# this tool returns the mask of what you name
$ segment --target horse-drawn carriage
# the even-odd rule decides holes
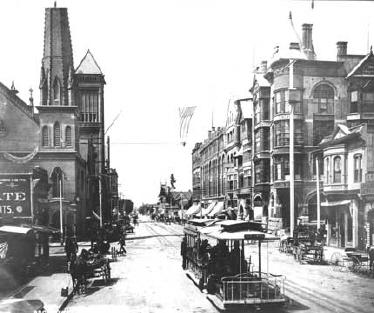
[[[111,271],[109,261],[109,259],[100,254],[93,253],[83,249],[81,253],[75,260],[71,260],[69,263],[68,269],[71,275],[73,283],[73,291],[80,293],[85,293],[88,284],[88,280],[94,278],[101,278],[105,284],[111,279]]]
[[[293,254],[295,259],[301,263],[304,261],[307,261],[315,263],[322,263],[323,259],[323,239],[320,234],[316,232],[316,225],[312,224],[305,224],[298,225],[294,231],[293,238]]]

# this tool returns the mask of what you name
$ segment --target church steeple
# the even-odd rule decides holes
[[[46,8],[45,13],[44,49],[43,54],[40,90],[41,94],[41,105],[64,106],[70,106],[73,104],[69,100],[68,90],[69,86],[69,73],[74,66],[73,61],[73,55],[70,31],[67,8],[55,8]]]

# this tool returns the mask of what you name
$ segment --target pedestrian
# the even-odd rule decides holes
[[[187,268],[187,240],[186,235],[185,235],[182,240],[181,244],[181,248],[182,264],[182,268],[185,269]]]
[[[123,232],[120,238],[119,242],[120,248],[119,250],[119,254],[125,254],[126,256],[127,252],[125,248],[126,242],[126,232]]]
[[[68,263],[73,261],[76,257],[76,255],[78,251],[78,246],[76,242],[72,237],[68,237],[66,240],[65,245],[65,251]]]
[[[371,273],[373,274],[374,270],[373,266],[374,262],[374,246],[369,246],[367,247],[367,251],[369,258],[369,268]]]

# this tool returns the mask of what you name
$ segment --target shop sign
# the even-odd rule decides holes
[[[10,216],[17,217],[31,217],[31,200],[30,183],[31,175],[0,175],[0,217],[6,217]]]

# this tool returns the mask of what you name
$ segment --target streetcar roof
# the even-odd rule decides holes
[[[250,230],[244,230],[233,232],[223,231],[221,227],[220,229],[216,229],[211,232],[207,233],[206,232],[206,236],[219,240],[242,240],[263,241],[273,241],[278,240],[278,238],[270,234],[265,233],[260,231]]]

